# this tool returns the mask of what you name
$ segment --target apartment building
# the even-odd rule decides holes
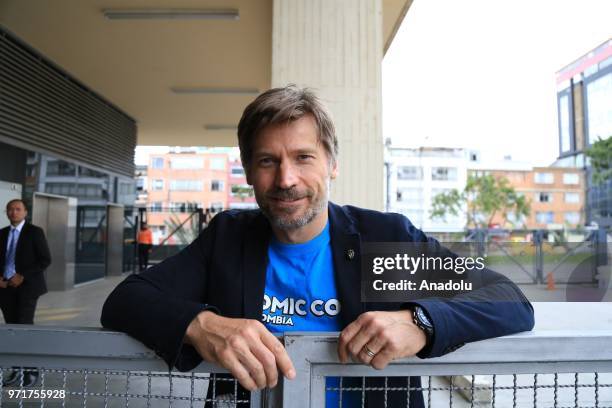
[[[496,215],[491,222],[491,227],[538,229],[560,229],[564,227],[575,228],[585,223],[585,180],[583,170],[575,168],[543,167],[523,168],[519,165],[509,169],[495,168],[473,168],[469,170],[469,174],[491,174],[497,177],[505,177],[518,194],[525,196],[531,204],[531,214],[527,217],[518,218],[514,213],[507,214],[507,220],[501,215]]]
[[[447,216],[445,220],[437,219],[433,220],[430,215],[432,200],[438,194],[447,192],[453,189],[463,190],[467,181],[468,151],[458,148],[431,147],[409,148],[388,146],[386,153],[387,183],[387,211],[400,213],[408,217],[415,226],[428,232],[455,232],[462,231],[466,224],[466,214],[464,210],[459,216]]]
[[[586,169],[585,178],[586,199],[585,210],[587,224],[596,223],[602,226],[612,227],[612,178],[600,184],[592,183],[592,171],[589,161],[585,159],[584,151],[599,139],[606,139],[612,136],[612,38],[600,45],[561,69],[557,74],[557,96],[559,139],[559,157],[554,165],[558,167],[577,167]]]
[[[219,211],[228,207],[228,182],[229,154],[221,152],[207,152],[199,153],[194,150],[150,155],[147,173],[147,180],[148,184],[147,193],[148,222],[152,229],[156,243],[168,233],[168,222],[171,217],[174,223],[184,221],[190,213],[198,208],[209,208]]]

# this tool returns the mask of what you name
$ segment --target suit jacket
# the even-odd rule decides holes
[[[17,244],[15,259],[16,272],[24,276],[24,282],[18,288],[21,292],[33,297],[37,297],[47,292],[47,288],[44,273],[45,269],[50,265],[51,261],[50,253],[44,233],[41,228],[26,222],[21,230]],[[4,274],[4,271],[8,236],[10,231],[10,226],[0,229],[0,266]],[[2,289],[0,289],[0,297],[2,294]]]
[[[145,343],[168,363],[182,371],[194,368],[202,360],[193,348],[182,343],[186,328],[196,315],[205,309],[212,309],[226,317],[260,319],[262,314],[268,244],[272,233],[268,221],[259,210],[242,211],[232,210],[218,214],[195,241],[181,252],[142,274],[130,276],[111,293],[103,308],[101,322],[104,327],[125,332]],[[433,322],[436,334],[430,345],[417,355],[422,358],[441,356],[468,342],[532,329],[534,324],[533,309],[519,289],[504,276],[485,269],[479,278],[480,288],[451,299],[429,298],[410,302],[424,308]],[[341,303],[340,314],[343,327],[355,320],[362,313],[369,310],[396,310],[409,306],[401,303],[362,303],[360,299],[361,270],[360,247],[362,242],[428,242],[437,245],[436,241],[428,238],[402,215],[372,211],[349,206],[342,207],[329,203],[330,234],[338,295]],[[422,395],[414,392],[410,407],[423,406]],[[389,404],[394,407],[405,405],[406,396],[404,392],[401,404]],[[350,248],[356,253],[354,257],[345,256]],[[483,302],[482,299],[495,299],[497,302]],[[421,383],[412,379],[412,386]],[[373,396],[369,399],[372,403],[377,397]]]

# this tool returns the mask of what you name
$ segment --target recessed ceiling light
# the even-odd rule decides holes
[[[226,88],[204,87],[172,87],[171,89],[173,93],[180,94],[221,94],[244,95],[259,95],[259,90],[255,88]]]
[[[159,19],[214,19],[239,20],[239,13],[237,9],[105,9],[101,11],[107,19],[114,20],[131,20],[136,19],[140,20]]]
[[[236,125],[228,124],[207,124],[203,127],[207,130],[229,130],[234,131],[238,130]]]

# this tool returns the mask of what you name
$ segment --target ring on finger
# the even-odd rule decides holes
[[[364,346],[364,350],[367,355],[371,358],[373,358],[376,354],[369,348],[367,344]]]

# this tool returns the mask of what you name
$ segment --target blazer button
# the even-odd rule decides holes
[[[348,249],[346,253],[346,255],[348,260],[352,260],[355,256],[355,251],[352,249]]]

